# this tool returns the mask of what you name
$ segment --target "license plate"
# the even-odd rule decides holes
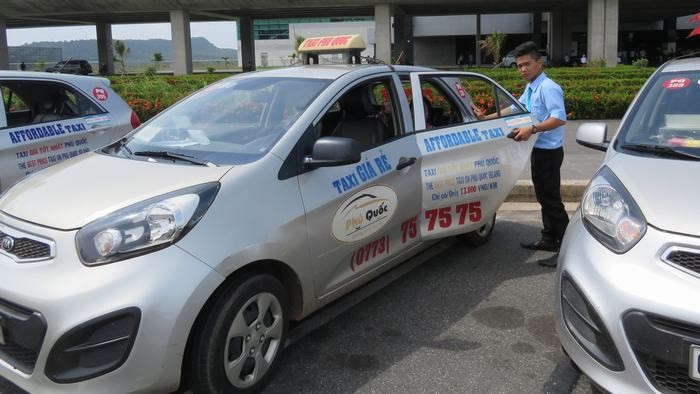
[[[700,346],[696,345],[691,345],[689,353],[690,357],[689,364],[689,377],[695,380],[700,380]]]
[[[5,341],[3,328],[3,324],[2,317],[0,317],[0,345],[4,345],[6,344]]]

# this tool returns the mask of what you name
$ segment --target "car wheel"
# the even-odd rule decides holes
[[[474,247],[483,245],[487,243],[492,233],[496,223],[496,213],[490,219],[490,220],[483,224],[480,228],[476,230],[462,235],[462,237],[467,244]]]
[[[188,374],[187,379],[191,390],[195,393],[251,393],[260,391],[268,382],[277,368],[285,342],[287,327],[287,296],[284,288],[278,280],[269,275],[256,275],[231,282],[216,300],[205,316],[194,336],[191,345]]]
[[[510,64],[510,68],[516,68],[517,66],[516,62],[514,62]]]

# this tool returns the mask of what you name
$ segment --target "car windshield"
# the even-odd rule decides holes
[[[659,73],[649,83],[632,109],[622,128],[620,138],[616,141],[617,147],[634,151],[638,154],[655,155],[664,155],[665,157],[682,159],[687,158],[700,157],[700,98],[700,70],[669,73]]]
[[[177,155],[221,165],[242,164],[254,161],[265,155],[324,88],[329,85],[330,80],[306,78],[251,77],[247,78],[230,78],[208,86],[184,100],[143,126],[124,143],[126,155],[133,154],[134,158],[146,156],[146,152],[157,152],[160,158],[174,159]]]

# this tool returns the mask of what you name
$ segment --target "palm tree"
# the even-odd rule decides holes
[[[496,31],[488,36],[483,40],[480,40],[480,47],[485,50],[487,56],[493,56],[493,65],[498,65],[501,61],[501,55],[507,36],[508,35]]]
[[[290,56],[291,60],[291,64],[296,64],[299,58],[299,54],[298,51],[300,45],[302,44],[305,39],[304,37],[299,35],[295,35],[295,46],[294,51]]]
[[[157,52],[153,54],[153,58],[152,60],[155,64],[156,71],[157,70],[159,70],[160,61],[161,63],[164,59],[162,53],[158,52]]]
[[[114,44],[114,48],[115,52],[114,57],[114,61],[120,65],[122,76],[127,72],[126,65],[126,56],[129,54],[130,50],[124,43],[124,42],[120,40],[116,40]]]

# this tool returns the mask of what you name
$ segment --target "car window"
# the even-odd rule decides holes
[[[331,105],[316,126],[319,137],[328,136],[335,136],[355,139],[363,151],[384,143],[400,134],[401,126],[399,121],[400,117],[393,81],[390,76],[363,82],[352,87]]]
[[[253,77],[249,78],[232,78],[210,85],[169,109],[145,125],[129,139],[126,145],[130,151],[164,151],[190,156],[218,164],[238,164],[250,162],[262,157],[299,117],[324,88],[330,84],[329,80],[309,78]]]
[[[431,78],[427,80],[421,80],[421,88],[423,100],[424,115],[426,119],[426,126],[428,129],[453,125],[458,124],[463,122],[463,117],[453,97],[446,93],[445,84]],[[402,83],[411,111],[411,116],[413,117],[414,106],[412,100],[413,99],[410,81],[404,80]]]
[[[426,126],[434,128],[453,125],[463,122],[463,118],[455,102],[445,91],[441,86],[431,81],[422,81],[421,86],[424,99],[424,113],[426,117]]]
[[[8,87],[0,85],[0,90],[2,94],[6,119],[10,128],[17,124],[22,124],[23,120],[21,119],[31,119],[31,111],[28,105],[24,101],[24,100]]]
[[[508,115],[521,113],[525,112],[516,103],[516,101],[494,84],[487,80],[474,76],[466,76],[464,77],[459,77],[460,84],[465,91],[465,95],[470,98],[473,105],[471,115],[474,116],[474,109],[485,114],[489,114],[496,113],[500,116],[507,115],[500,112],[509,107]]]
[[[1,81],[0,85],[3,89],[3,98],[7,111],[8,127],[20,126],[28,124],[42,123],[74,118],[94,114],[104,113],[106,111],[73,87],[56,82],[38,81]]]
[[[8,127],[12,127],[74,118],[91,114],[98,114],[106,112],[80,92],[72,87],[60,83],[43,81],[24,81],[0,81],[0,88],[2,89],[8,123]]]
[[[644,90],[635,104],[622,127],[619,140],[626,144],[660,145],[684,150],[696,155],[700,155],[700,105],[700,71],[688,71],[675,73],[663,73],[657,74]]]
[[[507,113],[500,114],[502,109],[509,108],[508,114],[515,114],[524,112],[509,95],[490,81],[474,75],[448,75],[444,76],[422,75],[420,78],[423,98],[424,110],[426,118],[426,129],[430,129],[480,121],[475,111],[489,114],[497,112],[502,117]],[[412,96],[409,89],[406,96]]]

